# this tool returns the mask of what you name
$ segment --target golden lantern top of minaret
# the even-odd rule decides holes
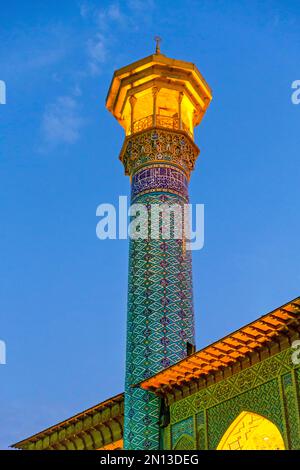
[[[160,127],[185,131],[193,138],[194,128],[200,123],[212,98],[212,93],[210,88],[195,65],[192,63],[166,57],[160,50],[160,38],[156,36],[156,53],[119,69],[115,71],[113,77],[106,100],[106,107],[115,117],[125,130],[127,136],[151,127]]]

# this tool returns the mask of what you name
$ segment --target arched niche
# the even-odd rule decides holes
[[[233,421],[223,436],[218,445],[217,450],[284,450],[285,448],[284,442],[281,433],[275,424],[266,418],[253,412],[244,411]]]

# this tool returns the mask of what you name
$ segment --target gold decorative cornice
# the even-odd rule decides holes
[[[102,449],[108,446],[114,447],[116,442],[119,446],[123,436],[124,406],[124,402],[123,393],[116,396],[82,412],[56,425],[46,429],[11,446],[14,448],[25,450],[93,450]]]

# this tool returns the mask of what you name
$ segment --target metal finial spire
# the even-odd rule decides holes
[[[162,40],[159,36],[155,36],[154,40],[156,41],[156,52],[154,53],[159,54],[161,53],[160,48],[160,44]]]

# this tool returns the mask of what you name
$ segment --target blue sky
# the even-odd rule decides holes
[[[195,136],[201,152],[190,186],[192,202],[205,203],[205,248],[193,254],[195,305],[198,349],[300,294],[299,208],[299,189],[300,107],[291,103],[291,83],[300,78],[299,63],[300,39],[299,30],[300,6],[298,1],[216,0],[167,2],[151,0],[105,1],[12,1],[1,3],[0,56],[0,78],[7,84],[7,104],[0,106],[0,261],[0,337],[7,343],[7,365],[1,366],[0,441],[1,448],[122,391],[124,370],[128,250],[127,241],[101,241],[96,238],[96,207],[103,202],[116,203],[119,195],[129,194],[129,182],[118,159],[124,132],[106,109],[104,103],[113,70],[154,52],[153,37],[158,34],[163,38],[162,52],[169,56],[194,62],[213,89],[213,101]]]

